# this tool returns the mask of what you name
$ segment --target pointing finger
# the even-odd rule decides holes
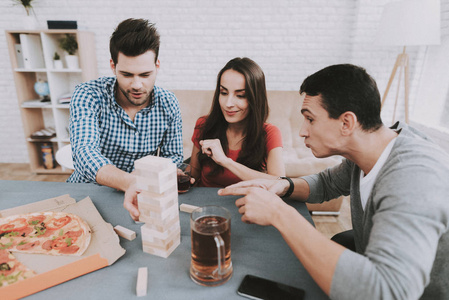
[[[229,188],[229,187],[227,188],[218,190],[218,195],[224,196],[229,195],[245,195],[249,193],[250,192],[250,188]]]

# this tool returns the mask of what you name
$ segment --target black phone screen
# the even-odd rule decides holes
[[[274,300],[303,300],[305,292],[303,290],[280,283],[269,280],[255,276],[251,275],[246,275],[238,289],[238,294],[247,297],[251,299]]]

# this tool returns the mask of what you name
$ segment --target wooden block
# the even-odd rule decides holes
[[[173,224],[178,223],[179,223],[179,215],[175,216],[171,217],[173,218],[163,219],[165,220],[161,221],[154,219],[150,219],[150,222],[145,223],[145,227],[149,229],[158,231],[159,232],[164,232],[168,230]]]
[[[180,243],[180,239],[174,243],[168,250],[162,250],[154,247],[144,246],[143,247],[143,251],[147,253],[165,258],[167,258],[176,248]]]
[[[175,232],[180,232],[180,225],[179,221],[178,221],[165,231],[162,232],[149,228],[146,224],[142,225],[141,230],[142,240],[149,240],[153,238],[163,239],[167,239],[169,236]]]
[[[159,183],[154,181],[152,183],[151,179],[144,177],[136,175],[136,186],[137,188],[142,190],[160,194],[162,194],[171,190],[177,190],[177,180],[176,173],[169,178],[165,181],[160,184]]]
[[[137,282],[136,287],[136,293],[138,297],[146,296],[147,294],[148,274],[148,268],[146,267],[140,267],[138,270]]]
[[[175,164],[171,164],[164,169],[158,171],[148,167],[147,169],[135,169],[134,174],[141,177],[145,178],[152,186],[160,185],[164,183],[168,180],[170,180],[174,178],[177,178],[177,169]]]
[[[142,245],[146,247],[156,248],[159,249],[167,251],[171,246],[179,240],[180,240],[180,231],[176,232],[175,232],[165,239],[159,239],[155,238],[151,240],[142,240]]]
[[[136,232],[133,231],[122,226],[118,225],[114,227],[115,232],[120,236],[126,239],[130,240],[134,240],[136,237]]]
[[[151,209],[151,206],[147,205],[144,203],[139,203],[139,210],[140,212],[139,221],[151,223],[151,220],[157,220],[161,221],[166,219],[170,219],[176,216],[180,217],[179,216],[178,203],[175,203],[175,204],[160,212],[155,211]]]
[[[141,202],[145,204],[153,207],[155,211],[160,211],[165,209],[173,205],[178,202],[178,195],[177,191],[172,191],[171,193],[167,194],[166,193],[162,194],[158,194],[145,191],[141,191],[137,196],[139,207]]]
[[[190,213],[194,210],[200,207],[196,206],[187,204],[182,203],[184,204],[181,204],[179,208],[181,210],[179,211]]]
[[[160,206],[148,204],[148,202],[147,201],[143,201],[141,197],[138,196],[138,203],[139,211],[142,213],[149,214],[145,212],[152,212],[161,214],[165,211],[172,209],[173,206],[178,206],[178,202],[176,197],[162,206],[163,207]]]
[[[135,160],[134,164],[134,168],[137,169],[141,169],[145,170],[150,169],[157,172],[163,170],[169,166],[174,164],[171,159],[167,158],[149,155],[136,160]]]

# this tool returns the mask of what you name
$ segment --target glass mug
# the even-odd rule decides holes
[[[191,230],[191,239],[192,245],[191,258],[190,277],[195,283],[206,286],[215,286],[223,284],[231,278],[233,271],[231,256],[231,216],[228,210],[219,206],[206,206],[195,209],[191,214],[190,220]]]
[[[178,192],[179,194],[187,192],[189,190],[191,183],[190,184],[191,178],[191,166],[188,164],[182,163],[178,165],[177,174],[177,182]]]

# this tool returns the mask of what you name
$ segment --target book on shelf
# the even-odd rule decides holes
[[[58,99],[58,103],[61,104],[69,104],[72,96],[72,93],[68,93],[61,95]]]
[[[20,68],[24,68],[24,61],[22,52],[22,48],[21,44],[16,44],[14,45],[15,49],[16,56],[17,62],[17,67]]]
[[[54,128],[52,127],[46,127],[46,128],[39,130],[33,133],[30,137],[33,139],[50,139],[56,136],[56,132]]]
[[[29,108],[36,107],[42,107],[49,106],[51,102],[50,101],[49,99],[35,99],[37,100],[32,100],[26,101],[22,103],[21,107]]]
[[[32,69],[45,68],[45,65],[42,45],[41,40],[39,35],[33,34],[25,34],[23,33],[19,35],[23,58],[24,66],[25,69]]]

